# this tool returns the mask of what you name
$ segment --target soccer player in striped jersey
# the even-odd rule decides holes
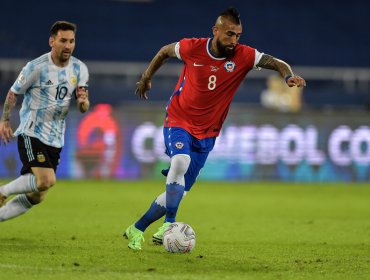
[[[213,148],[229,109],[230,104],[238,87],[250,70],[263,68],[277,71],[290,87],[295,86],[305,86],[305,80],[294,74],[290,66],[281,60],[260,52],[254,48],[238,43],[240,37],[242,33],[242,26],[238,11],[234,8],[229,8],[219,16],[213,29],[213,38],[201,38],[183,39],[177,42],[162,47],[153,59],[137,84],[136,94],[141,98],[148,99],[147,92],[151,87],[151,79],[156,72],[168,58],[176,58],[183,61],[184,65],[177,85],[168,103],[164,123],[164,138],[167,154],[171,159],[170,168],[162,172],[166,177],[166,191],[157,197],[143,216],[135,223],[126,229],[124,236],[129,239],[129,249],[140,250],[144,238],[143,233],[149,225],[165,215],[164,223],[152,237],[154,243],[161,244],[163,233],[168,226],[176,220],[176,214],[181,200],[186,192],[190,190],[206,161],[208,154]]]
[[[51,51],[26,64],[8,93],[4,104],[2,116],[0,122],[0,139],[5,145],[10,142],[12,137],[17,136],[19,154],[23,165],[20,177],[0,187],[0,221],[4,221],[18,216],[28,211],[35,205],[41,202],[50,188],[56,183],[56,170],[59,163],[60,153],[64,144],[65,120],[72,100],[76,99],[79,110],[84,113],[88,110],[90,105],[88,97],[88,80],[89,76],[87,66],[72,55],[75,47],[76,24],[64,21],[58,21],[51,26],[49,42]],[[24,96],[20,114],[20,124],[14,135],[10,124],[10,115],[20,95]],[[6,203],[7,198],[15,194],[15,196]]]

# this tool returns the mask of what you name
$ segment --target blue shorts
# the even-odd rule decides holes
[[[216,137],[207,138],[200,140],[194,137],[185,130],[181,128],[172,128],[164,127],[163,132],[164,136],[164,140],[166,148],[166,154],[171,157],[177,154],[186,154],[190,156],[191,162],[189,167],[185,175],[185,191],[189,191],[195,182],[201,170],[204,166],[209,153],[213,148],[215,144]],[[162,174],[167,175],[168,169],[162,171]]]

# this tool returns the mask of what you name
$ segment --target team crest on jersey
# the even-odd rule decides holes
[[[185,145],[181,142],[176,142],[175,147],[178,149],[182,149],[184,146]]]
[[[77,83],[77,78],[74,74],[71,78],[71,83],[74,87]]]
[[[228,72],[233,72],[236,66],[234,62],[232,61],[226,61],[224,65],[225,70]]]
[[[42,163],[46,161],[46,160],[45,156],[41,153],[38,153],[37,156],[37,161],[40,163]]]

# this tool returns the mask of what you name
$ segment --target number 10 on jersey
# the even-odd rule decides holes
[[[63,86],[58,86],[57,89],[56,93],[55,100],[63,100],[66,96],[68,92],[68,91],[67,87]]]

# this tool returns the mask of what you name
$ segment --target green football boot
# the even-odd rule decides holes
[[[163,243],[163,234],[167,228],[171,225],[171,222],[166,222],[160,227],[159,227],[157,232],[152,236],[152,240],[154,244],[158,245],[162,245]]]
[[[144,233],[135,227],[135,225],[133,224],[127,228],[123,235],[123,237],[129,240],[128,246],[130,249],[137,250],[141,250],[141,243],[145,241],[144,238]]]

